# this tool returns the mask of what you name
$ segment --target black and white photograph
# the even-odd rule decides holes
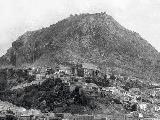
[[[0,120],[160,120],[160,0],[0,0]]]

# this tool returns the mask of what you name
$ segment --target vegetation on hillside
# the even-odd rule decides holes
[[[159,53],[145,40],[137,33],[131,31],[126,29],[122,26],[110,16],[105,13],[97,13],[95,14],[82,14],[73,16],[73,15],[61,21],[46,28],[31,32],[27,32],[12,43],[12,47],[8,50],[7,54],[3,56],[0,60],[3,65],[11,64],[17,67],[26,64],[26,65],[41,66],[48,65],[53,67],[57,64],[65,62],[78,62],[80,63],[85,62],[89,62],[101,66],[105,72],[107,67],[116,70],[121,69],[117,72],[131,74],[149,80],[158,80],[159,76]]]

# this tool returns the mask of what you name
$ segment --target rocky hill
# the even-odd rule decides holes
[[[21,36],[15,41],[12,43],[12,47],[8,50],[6,54],[0,58],[1,65],[12,65],[17,67],[26,65],[37,66],[55,66],[56,64],[73,62],[76,63],[84,63],[82,62],[92,63],[99,66],[105,72],[109,67],[109,69],[118,73],[129,74],[143,78],[143,79],[154,80],[158,81],[160,67],[159,66],[159,54],[157,50],[153,47],[137,33],[132,31],[128,30],[122,26],[113,18],[105,13],[97,13],[95,14],[89,14],[71,15],[67,18],[61,21],[46,28],[43,28],[39,30],[27,32]]]

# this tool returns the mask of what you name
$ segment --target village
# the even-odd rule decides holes
[[[101,72],[100,68],[92,64],[88,63],[83,64],[59,65],[55,68],[45,67],[37,67],[19,69],[7,68],[1,72],[1,77],[5,77],[15,74],[16,77],[18,77],[20,82],[16,85],[12,86],[8,89],[12,90],[21,89],[34,84],[42,84],[46,80],[60,79],[65,86],[71,91],[75,90],[77,87],[83,90],[90,97],[96,99],[99,95],[102,99],[109,95],[111,97],[110,104],[118,104],[122,105],[125,110],[129,112],[120,115],[107,113],[105,114],[82,114],[60,113],[47,113],[36,110],[26,110],[25,108],[19,113],[14,113],[10,115],[16,116],[15,119],[24,120],[82,120],[138,120],[160,120],[160,106],[159,102],[160,96],[160,88],[159,84],[148,83],[144,83],[143,81],[138,78],[131,76],[127,76],[116,75],[112,73],[107,73]],[[5,120],[9,113],[3,112],[2,108],[0,119]],[[147,89],[138,87],[142,84],[147,84]],[[99,78],[95,82],[94,78]],[[132,83],[132,88],[128,83]],[[12,108],[6,108],[10,110]]]

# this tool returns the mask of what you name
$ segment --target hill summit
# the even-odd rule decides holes
[[[131,74],[140,77],[144,79],[153,80],[158,80],[159,72],[159,68],[158,61],[159,54],[157,50],[153,47],[137,33],[129,30],[120,25],[115,19],[105,13],[97,13],[95,14],[89,14],[71,15],[67,18],[60,21],[55,24],[49,26],[49,27],[34,31],[30,31],[25,33],[12,43],[12,47],[8,50],[6,54],[0,58],[1,65],[5,66],[12,65],[18,67],[27,65],[34,66],[51,66],[53,67],[58,64],[77,63],[91,63],[96,65],[100,67],[102,71],[110,70],[115,72],[119,74]]]

